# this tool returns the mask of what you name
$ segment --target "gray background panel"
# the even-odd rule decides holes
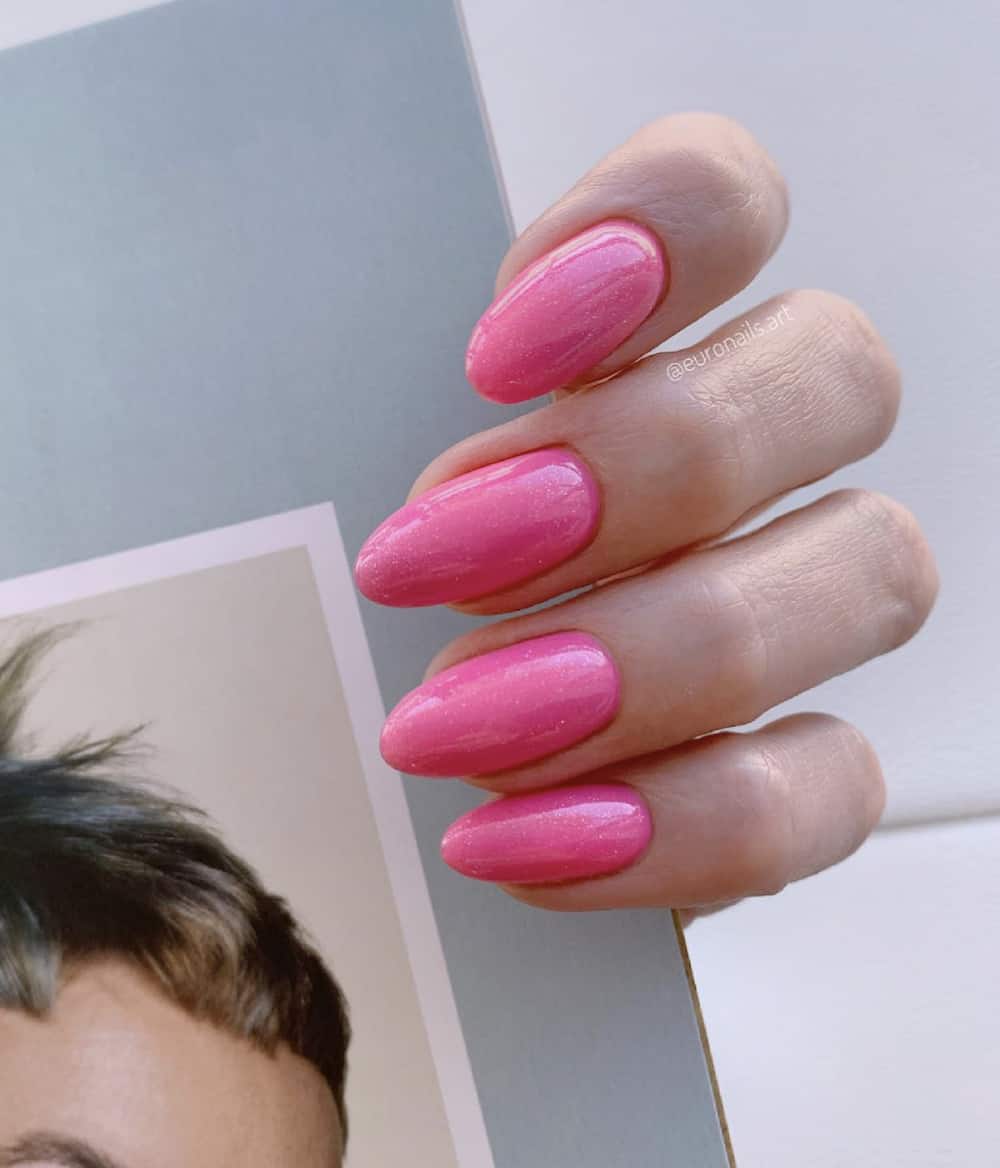
[[[0,164],[5,192],[0,217],[0,378],[5,396],[0,441],[1,571],[12,576],[333,498],[349,553],[402,498],[419,469],[447,444],[515,413],[478,400],[463,381],[462,358],[468,331],[488,299],[507,231],[455,16],[445,0],[334,5],[318,0],[180,0],[173,4],[0,54]],[[671,923],[661,912],[561,916],[538,913],[446,871],[436,853],[442,828],[480,797],[456,784],[412,781],[407,792],[498,1166],[722,1165],[725,1161]],[[445,610],[395,612],[364,603],[363,614],[387,706],[415,684],[433,651],[474,622]]]

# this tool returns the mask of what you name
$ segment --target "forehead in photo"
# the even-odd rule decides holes
[[[137,780],[133,733],[91,742],[79,738],[44,758],[26,750],[18,736],[38,661],[63,634],[59,630],[35,632],[3,650],[0,661],[0,1167],[139,1168],[296,1165],[300,1168],[334,1168],[341,1163],[347,1134],[344,1094],[350,1027],[343,993],[281,899],[266,891],[251,867],[230,850],[198,811]]]

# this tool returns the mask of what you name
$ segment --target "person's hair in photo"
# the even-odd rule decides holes
[[[74,740],[50,757],[25,757],[18,734],[38,661],[63,634],[59,629],[27,635],[0,662],[0,1009],[20,1010],[41,1018],[54,1004],[64,975],[90,958],[119,957],[144,971],[172,1001],[190,1013],[270,1052],[283,1044],[318,1068],[334,1095],[345,1141],[347,1133],[344,1093],[350,1028],[346,1003],[340,988],[300,929],[283,900],[265,890],[253,869],[224,844],[199,811],[122,775],[135,734],[97,741]]]

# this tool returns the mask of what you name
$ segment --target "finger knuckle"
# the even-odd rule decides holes
[[[670,451],[681,496],[678,502],[699,518],[704,531],[722,530],[745,510],[753,458],[749,443],[755,428],[748,422],[746,406],[726,389],[724,381],[709,368],[700,371],[699,377],[686,380],[681,394],[667,376],[658,376],[659,389],[650,420],[652,431],[662,437],[661,447]],[[666,374],[671,355],[654,355],[648,361],[657,363],[657,374]]]
[[[830,780],[836,787],[836,800],[847,809],[840,821],[847,825],[848,838],[839,846],[833,859],[843,858],[860,846],[880,819],[885,806],[886,790],[881,766],[875,748],[861,730],[852,723],[830,714],[810,712],[790,715],[771,724],[770,730],[773,735],[798,725],[808,734],[810,743],[809,755],[820,776],[833,776]]]
[[[831,718],[844,761],[840,771],[852,777],[846,795],[851,799],[853,814],[848,817],[848,822],[854,826],[854,833],[846,850],[851,853],[862,844],[880,820],[886,805],[886,787],[881,765],[874,747],[865,735],[851,723]]]
[[[650,149],[663,148],[664,144],[683,142],[697,144],[704,158],[712,160],[725,159],[732,168],[726,172],[734,178],[743,176],[734,186],[746,189],[749,179],[757,183],[763,175],[768,183],[778,188],[783,198],[787,196],[786,183],[778,167],[758,139],[744,124],[724,114],[706,111],[692,111],[659,118],[643,127],[636,137]]]
[[[656,205],[658,220],[675,218],[689,232],[698,231],[726,247],[729,266],[743,275],[756,270],[772,252],[787,219],[788,190],[779,169],[755,137],[740,123],[722,115],[696,112],[668,116],[647,124],[628,140],[620,156],[639,163],[638,171],[645,176],[636,186],[639,201]],[[670,200],[664,203],[664,191],[669,192]]]
[[[786,887],[791,877],[788,856],[794,841],[793,801],[789,775],[780,758],[749,735],[743,737],[732,764],[731,795],[738,825],[732,841],[727,864],[733,886],[742,895],[775,895]]]
[[[878,615],[885,631],[886,649],[893,649],[909,640],[925,622],[933,606],[938,591],[938,578],[934,557],[915,517],[905,506],[880,492],[864,489],[852,489],[838,493],[841,505],[847,508],[869,551],[868,559],[871,564],[870,594],[877,607]]]
[[[767,696],[769,687],[771,647],[765,624],[753,598],[753,589],[734,572],[718,567],[701,572],[699,582],[705,610],[697,615],[707,639],[701,648],[709,669],[705,689],[707,708],[703,713],[705,722],[717,724],[722,717],[727,725],[739,725],[751,721],[767,708]]]
[[[850,393],[864,429],[870,437],[869,449],[874,449],[885,441],[895,424],[901,396],[901,379],[899,369],[888,346],[865,312],[851,300],[828,291],[806,291],[796,297],[801,312],[810,314],[813,320],[813,361],[822,361],[835,386],[842,392]]]

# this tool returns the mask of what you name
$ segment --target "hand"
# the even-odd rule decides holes
[[[787,717],[751,732],[731,732],[784,700],[904,643],[926,619],[938,587],[933,559],[913,517],[898,503],[868,490],[839,491],[737,538],[733,531],[789,491],[821,478],[880,447],[893,427],[899,400],[899,374],[883,342],[858,307],[831,293],[799,290],[777,297],[687,350],[640,357],[745,287],[773,252],[786,228],[786,188],[772,161],[744,129],[718,116],[684,115],[657,121],[601,162],[515,242],[500,267],[495,300],[469,342],[468,374],[479,393],[505,403],[559,391],[555,402],[452,446],[421,474],[405,506],[369,537],[355,566],[358,585],[372,600],[395,605],[449,604],[469,614],[510,614],[589,585],[593,587],[540,611],[510,617],[457,638],[433,660],[424,681],[391,712],[381,737],[383,755],[396,769],[426,776],[457,776],[502,796],[457,821],[445,835],[441,854],[458,872],[498,883],[519,900],[551,909],[579,910],[652,905],[695,910],[769,892],[842,860],[862,842],[881,815],[885,793],[878,760],[858,729],[820,713]]]

